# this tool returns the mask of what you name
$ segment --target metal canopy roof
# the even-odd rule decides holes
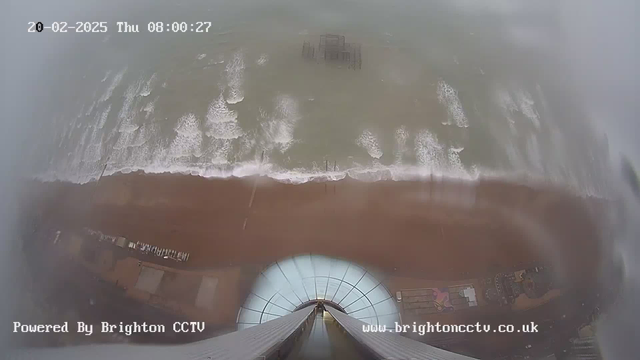
[[[400,319],[395,301],[384,285],[365,269],[353,263],[325,256],[306,254],[284,259],[273,264],[260,274],[251,292],[238,315],[238,329],[243,329],[281,317],[294,311],[302,305],[319,300],[334,304],[352,317],[374,325],[384,325],[393,326]]]

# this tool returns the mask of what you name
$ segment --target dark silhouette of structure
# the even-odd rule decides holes
[[[361,45],[357,43],[346,43],[344,35],[325,34],[320,36],[317,58],[315,48],[310,42],[306,41],[303,43],[302,54],[303,58],[311,60],[315,60],[321,57],[322,60],[327,61],[347,63],[349,69],[361,69],[362,65],[361,49]]]

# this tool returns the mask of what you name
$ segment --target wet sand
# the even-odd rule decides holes
[[[253,178],[216,180],[184,175],[146,175],[135,173],[105,177],[98,183],[85,184],[28,182],[24,187],[29,211],[39,214],[41,221],[64,230],[88,227],[110,234],[191,253],[187,268],[210,268],[248,264],[268,264],[283,257],[309,252],[344,258],[397,275],[442,280],[466,279],[533,264],[554,262],[573,282],[594,279],[600,262],[599,213],[604,211],[602,202],[572,196],[559,190],[543,186],[538,188],[485,180],[473,183],[441,180],[365,183],[349,179],[330,183],[314,182],[297,185],[279,183],[267,178]]]

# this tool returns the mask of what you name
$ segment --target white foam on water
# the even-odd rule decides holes
[[[465,169],[460,158],[460,154],[464,149],[464,147],[452,147],[447,150],[448,159],[449,163],[448,162],[449,169],[452,173],[457,174],[462,174],[467,173]]]
[[[236,104],[244,100],[244,91],[242,87],[244,82],[244,69],[245,71],[244,56],[242,49],[233,54],[232,60],[227,65],[225,70],[228,84],[228,91],[227,102],[230,104]]]
[[[156,104],[159,98],[159,96],[156,96],[154,99],[146,104],[145,105],[142,109],[143,112],[145,112],[145,119],[147,119],[154,113]]]
[[[218,122],[208,123],[209,130],[206,131],[207,136],[212,137],[216,139],[236,139],[242,136],[243,132],[239,125],[238,125],[237,121],[229,121],[225,122]]]
[[[371,182],[387,180],[396,181],[427,180],[435,177],[439,179],[453,179],[467,181],[475,181],[483,179],[494,179],[533,186],[551,183],[558,186],[567,187],[577,195],[588,197],[602,197],[600,190],[580,181],[574,176],[551,177],[524,171],[499,171],[480,168],[473,166],[470,171],[453,171],[442,168],[431,168],[413,165],[397,165],[385,166],[377,163],[372,166],[357,165],[336,171],[323,171],[317,166],[312,169],[283,169],[273,164],[260,162],[259,155],[255,160],[242,162],[217,164],[212,161],[201,163],[185,162],[167,157],[167,151],[153,151],[148,142],[133,152],[126,163],[118,164],[110,161],[104,172],[104,177],[120,173],[126,174],[137,171],[142,171],[147,174],[162,174],[167,173],[192,175],[207,178],[240,178],[258,175],[266,176],[282,183],[299,184],[314,181],[336,181],[348,177],[362,181]],[[51,169],[34,177],[41,181],[66,181],[81,184],[97,180],[103,169],[104,163],[87,163],[80,168],[76,162],[75,166],[65,159],[56,170]],[[453,154],[461,149],[454,148],[448,151]]]
[[[256,63],[258,66],[262,66],[266,65],[269,59],[269,58],[268,54],[264,53],[266,54],[261,54],[259,58],[256,61]]]
[[[68,126],[66,123],[62,128],[61,132],[58,135],[59,140],[58,145],[59,148],[63,146],[62,145],[65,139],[67,134]]]
[[[424,173],[446,175],[466,179],[477,177],[476,169],[467,170],[464,166],[460,158],[460,154],[464,149],[464,147],[447,147],[440,143],[436,135],[425,129],[417,134],[414,141],[415,145],[416,158],[419,165],[423,168],[417,173],[426,174]]]
[[[66,132],[67,140],[70,140],[77,127],[77,118],[75,118],[69,123],[68,124],[68,131]]]
[[[112,105],[110,103],[106,108],[101,111],[97,111],[94,117],[94,124],[91,126],[92,128],[91,136],[82,156],[82,162],[87,163],[95,163],[100,161],[104,154],[103,148],[104,146],[103,140],[104,136],[103,128],[105,124]]]
[[[98,129],[102,129],[106,123],[109,114],[111,109],[112,104],[109,104],[103,111],[99,112],[96,113],[96,118],[98,119],[96,123],[96,128]]]
[[[414,143],[416,158],[420,165],[433,169],[442,168],[444,163],[444,147],[439,142],[437,136],[425,129],[423,129],[415,136]]]
[[[210,103],[206,117],[205,127],[207,130],[206,135],[217,139],[236,139],[243,135],[244,133],[237,121],[237,112],[229,109],[224,98],[223,93],[221,93],[218,98],[214,100]]]
[[[83,134],[76,145],[75,149],[72,154],[70,162],[70,167],[73,169],[77,169],[82,161],[83,156],[83,152],[85,148],[85,145],[89,136],[90,126],[87,126]]]
[[[146,167],[153,163],[153,158],[156,153],[154,152],[152,147],[149,141],[145,141],[143,144],[137,147],[130,148],[130,154],[127,160],[127,164],[129,169],[136,169],[135,164],[145,164],[145,168]],[[158,154],[165,154],[161,150]]]
[[[135,147],[134,143],[139,137],[140,130],[145,126],[139,126],[136,122],[138,112],[136,109],[140,98],[137,96],[143,84],[143,80],[140,79],[130,84],[123,95],[124,98],[122,107],[118,114],[118,124],[108,136],[107,141],[117,136],[117,140],[113,146],[110,155],[110,164],[128,164],[132,154],[130,148]]]
[[[205,58],[207,55],[208,54],[199,54],[196,58],[197,60],[201,60]]]
[[[138,129],[139,127],[134,121],[136,117],[137,113],[135,110],[136,96],[142,84],[142,80],[141,79],[129,85],[123,96],[124,98],[123,104],[121,109],[118,115],[119,122],[120,122],[119,126],[118,131],[122,133],[125,132],[132,132]]]
[[[255,130],[252,130],[243,136],[239,138],[238,143],[238,148],[234,155],[235,155],[235,162],[239,162],[251,153],[254,149],[256,145],[256,138],[257,138]]]
[[[105,156],[111,155],[105,174],[126,173],[140,170],[146,173],[173,173],[188,174],[211,178],[243,177],[259,174],[287,183],[302,183],[310,181],[329,181],[342,179],[348,176],[363,181],[398,180],[417,180],[435,176],[450,177],[458,179],[476,179],[481,175],[512,179],[516,170],[502,173],[492,170],[475,168],[465,169],[460,157],[464,148],[455,146],[447,148],[439,140],[437,136],[427,130],[420,131],[414,137],[417,165],[395,163],[388,167],[374,160],[373,165],[347,164],[343,161],[342,166],[336,171],[324,171],[324,166],[288,169],[269,163],[269,153],[265,154],[265,163],[260,162],[260,151],[255,151],[257,142],[263,134],[251,131],[237,139],[226,139],[204,138],[199,121],[194,114],[186,114],[178,121],[175,138],[164,141],[158,139],[159,127],[147,124],[134,131],[117,132],[116,145],[109,150],[105,143],[104,123],[110,109],[108,107],[96,112],[93,125],[81,126],[78,142],[70,148],[67,156],[55,161],[50,169],[36,177],[45,181],[61,180],[82,183],[97,179],[103,169]],[[530,169],[521,173],[531,178],[551,181],[560,185],[570,186],[575,192],[590,195],[599,194],[600,188],[590,185],[580,176],[564,172],[544,173],[535,168],[541,163],[540,145],[535,138],[527,139],[526,149],[527,153],[520,156],[524,163],[518,163],[519,169]],[[277,122],[290,117],[298,117],[294,98],[284,95],[276,98],[276,109],[270,117],[263,110],[263,120]],[[396,142],[405,143],[410,135],[401,127],[396,130]],[[277,150],[279,144],[272,141],[272,148]],[[78,125],[74,123],[68,126],[75,129]],[[247,161],[247,157],[253,157],[253,160]],[[544,162],[545,172],[548,165]],[[66,136],[63,129],[61,136]]]
[[[107,89],[103,95],[99,98],[98,102],[101,103],[109,100],[111,97],[115,89],[120,83],[121,82],[125,72],[126,72],[127,68],[126,67],[123,69],[115,75]]]
[[[511,113],[518,111],[519,109],[512,97],[509,91],[503,88],[496,89],[495,97],[497,104],[504,110]]]
[[[86,144],[89,133],[91,129],[91,126],[86,126],[83,134],[78,143],[79,146],[82,147]]]
[[[103,156],[103,134],[98,128],[94,128],[94,130],[91,135],[89,142],[84,152],[82,159],[83,162],[93,163],[97,162],[101,160]]]
[[[367,167],[361,166],[357,166],[336,174],[327,174],[331,177],[323,178],[319,176],[311,180],[339,180],[342,174],[358,180],[367,182],[386,181],[384,180],[399,181],[422,180],[428,179],[432,176],[460,179],[467,180],[472,180],[478,177],[478,173],[470,174],[466,173],[454,174],[445,169],[435,168],[429,168],[424,166],[408,165],[397,165],[385,166],[378,163],[373,166]]]
[[[508,90],[503,88],[497,88],[494,94],[494,100],[499,106],[504,117],[508,120],[511,131],[515,134],[516,133],[515,122],[513,118],[513,114],[519,110],[519,109]]]
[[[302,118],[299,112],[298,101],[289,95],[278,95],[275,100],[275,107],[273,115],[269,116],[264,110],[260,109],[261,116],[259,120],[264,133],[264,139],[266,142],[264,145],[267,149],[276,148],[284,153],[294,143],[294,139],[293,135],[296,124]]]
[[[225,62],[224,59],[224,55],[219,55],[217,61],[213,59],[211,59],[208,61],[208,65],[216,65],[223,64]]]
[[[447,113],[448,117],[446,125],[450,125],[454,124],[459,127],[468,127],[469,124],[464,112],[462,105],[458,97],[457,91],[441,79],[437,86],[437,93],[439,102],[447,107]]]
[[[71,137],[75,129],[75,123],[72,122],[72,123],[67,124],[66,126],[68,129],[68,131],[66,131],[66,140],[69,140]]]
[[[113,146],[112,148],[115,150],[126,150],[132,142],[136,135],[136,131],[133,131],[129,132],[123,132],[118,134],[118,138],[116,142]],[[126,160],[126,158],[124,159],[120,159],[122,160]]]
[[[108,166],[118,166],[122,168],[127,168],[128,161],[131,157],[131,152],[129,148],[125,146],[125,147],[112,148],[109,153],[109,161]]]
[[[409,133],[404,125],[395,130],[395,136],[396,143],[395,154],[395,159],[396,157],[395,163],[398,164],[402,163],[403,157],[408,151],[407,145],[407,141],[409,137]]]
[[[131,156],[146,166],[132,165],[118,165],[110,162],[104,173],[105,176],[142,171],[148,174],[160,174],[165,173],[194,175],[209,178],[239,178],[257,175],[263,175],[283,183],[298,184],[314,181],[335,181],[350,177],[361,181],[372,182],[386,180],[398,181],[419,180],[429,179],[434,176],[441,179],[453,179],[469,181],[476,181],[480,179],[499,179],[512,182],[533,185],[551,180],[525,172],[502,172],[483,169],[461,174],[454,174],[449,171],[439,168],[428,169],[423,166],[407,165],[399,165],[385,166],[378,164],[367,166],[358,165],[338,171],[323,171],[317,166],[313,169],[282,169],[272,164],[266,163],[261,163],[259,157],[255,160],[219,166],[209,163],[188,163],[165,160],[166,152],[160,152],[155,156],[151,155],[150,148],[147,143],[140,148],[146,147],[146,151],[140,151],[137,156]],[[68,181],[81,184],[97,180],[103,168],[103,164],[91,164],[79,170],[71,171],[67,168],[55,171],[51,170],[36,176],[40,181]],[[590,196],[596,195],[593,189],[587,188],[578,183],[567,183],[567,179],[556,180],[558,185],[569,186],[577,195]],[[460,148],[450,150],[459,153]]]
[[[136,132],[134,136],[128,145],[128,147],[139,147],[145,144],[158,132],[157,125],[148,123],[142,125]]]
[[[540,121],[538,112],[535,110],[534,105],[535,103],[532,98],[531,94],[525,90],[519,89],[521,90],[516,91],[516,96],[520,110],[534,125],[538,130],[540,127]]]
[[[76,119],[82,118],[81,117],[83,116],[84,112],[85,104],[82,104],[82,106],[78,113],[77,112]]]
[[[141,91],[140,91],[139,95],[145,97],[150,95],[157,79],[157,75],[158,74],[154,73],[145,84]]]
[[[111,70],[110,70],[106,72],[102,80],[101,81],[101,82],[105,82],[108,78],[111,72]]]
[[[469,171],[453,171],[444,167],[426,167],[422,165],[396,165],[386,166],[376,163],[372,166],[356,165],[335,171],[322,171],[321,167],[316,166],[311,169],[283,169],[273,164],[261,162],[258,155],[255,160],[233,163],[209,161],[197,163],[181,161],[177,158],[170,158],[167,151],[153,151],[148,142],[133,151],[126,162],[120,164],[110,161],[104,172],[104,176],[139,171],[149,174],[160,174],[164,173],[185,174],[210,178],[239,178],[257,175],[262,175],[284,183],[299,184],[311,181],[334,181],[343,179],[347,176],[361,181],[372,182],[385,180],[400,181],[429,179],[433,177],[472,181],[480,179],[497,179],[529,185],[551,182],[559,186],[568,187],[579,196],[600,196],[596,189],[582,183],[574,176],[554,178],[524,171],[498,171],[474,167]],[[97,180],[103,168],[103,163],[89,163],[80,168],[77,162],[70,163],[65,159],[57,170],[49,170],[34,177],[42,181],[67,181],[81,184]],[[452,148],[447,151],[449,156],[457,157],[461,148]],[[450,160],[453,169],[458,160]]]
[[[140,167],[144,169],[150,165],[153,152],[150,145],[151,141],[158,132],[157,125],[151,124],[143,124],[140,128],[132,132],[126,132],[120,133],[119,137],[116,143],[112,148],[109,159],[109,166],[124,169],[130,169]]]
[[[203,134],[200,128],[200,122],[193,113],[189,113],[180,118],[175,128],[176,136],[170,145],[168,151],[168,156],[173,159],[180,158],[191,158],[192,156],[199,157],[202,155],[202,150]]]
[[[366,150],[371,157],[375,159],[379,159],[382,157],[383,153],[378,141],[377,137],[369,130],[364,130],[360,136],[356,140],[356,144]]]
[[[214,138],[209,145],[203,155],[211,164],[216,165],[225,165],[229,163],[229,159],[232,148],[232,139],[218,139]]]
[[[96,100],[94,100],[91,104],[88,109],[85,113],[85,116],[90,116],[90,115],[95,107],[96,105]]]

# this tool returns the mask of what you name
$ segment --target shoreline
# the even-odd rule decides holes
[[[420,182],[438,180],[463,181],[472,182],[491,181],[506,182],[518,185],[536,187],[540,186],[558,188],[578,196],[606,199],[608,191],[602,189],[598,190],[585,188],[583,184],[571,183],[564,180],[554,179],[541,175],[522,170],[518,171],[494,170],[453,171],[427,172],[424,167],[415,165],[376,165],[369,167],[354,167],[341,170],[329,171],[320,171],[292,169],[284,171],[273,171],[269,163],[261,165],[257,162],[251,162],[239,167],[234,167],[230,170],[209,170],[199,167],[181,167],[157,170],[137,168],[133,169],[127,168],[105,171],[102,176],[100,171],[74,177],[68,176],[59,176],[54,173],[47,172],[27,178],[28,180],[46,183],[66,183],[82,185],[98,182],[102,177],[127,176],[133,175],[142,176],[174,176],[197,177],[208,180],[238,180],[258,178],[263,178],[280,183],[290,185],[299,185],[316,182],[356,181],[366,183],[393,181],[398,182]]]

